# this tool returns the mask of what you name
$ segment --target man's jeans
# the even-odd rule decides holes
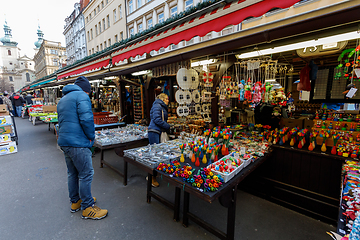
[[[21,118],[22,106],[16,106],[16,114],[19,118],[20,116]]]
[[[68,182],[69,198],[72,203],[76,203],[80,199],[82,200],[81,207],[82,211],[83,210],[93,205],[94,201],[91,194],[91,185],[93,177],[94,172],[92,164],[92,154],[90,148],[65,147],[61,147],[64,153],[67,166],[68,170]]]
[[[154,144],[158,144],[160,141],[160,134],[155,132],[149,131],[148,132],[148,137],[149,143],[150,145]]]

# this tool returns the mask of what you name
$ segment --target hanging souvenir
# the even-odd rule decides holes
[[[189,108],[186,106],[179,106],[177,109],[177,114],[180,118],[181,117],[189,115]]]
[[[245,80],[241,80],[239,84],[239,99],[240,101],[244,101],[245,98],[244,97],[245,91],[244,87],[245,89]]]
[[[201,114],[201,105],[200,104],[196,104],[195,107],[195,111],[197,114]]]
[[[180,89],[176,91],[175,97],[176,101],[180,104],[185,104],[185,92],[182,90]]]
[[[230,98],[237,98],[239,97],[239,93],[238,86],[236,83],[237,82],[230,82]]]
[[[253,102],[257,102],[256,103],[260,102],[262,98],[261,97],[261,82],[256,82],[254,87],[253,88],[254,92],[253,97]]]
[[[209,113],[210,111],[211,105],[209,104],[204,104],[203,103],[202,108],[203,113]]]
[[[201,102],[211,102],[211,92],[209,92],[205,90],[204,89],[201,93]]]
[[[177,82],[180,88],[186,90],[195,89],[198,87],[199,83],[199,77],[197,72],[193,69],[191,69],[181,68],[177,73]]]
[[[214,75],[210,72],[205,72],[204,71],[203,76],[204,87],[213,87],[213,81]]]
[[[250,78],[247,83],[247,85],[245,85],[245,94],[244,96],[246,100],[251,101],[252,97],[251,90],[251,83]]]
[[[192,93],[191,95],[190,91],[184,91],[184,102],[187,104],[191,104],[192,100]]]
[[[199,103],[200,101],[200,94],[198,90],[194,90],[192,93],[192,98],[195,103]]]

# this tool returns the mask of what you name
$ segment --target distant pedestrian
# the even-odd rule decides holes
[[[58,144],[64,153],[68,171],[68,187],[71,204],[70,212],[75,212],[82,209],[82,218],[89,219],[101,219],[107,217],[108,211],[95,206],[96,198],[93,198],[91,192],[91,185],[94,172],[92,164],[92,154],[90,149],[93,145],[95,137],[95,131],[93,115],[89,95],[91,88],[90,84],[87,78],[82,76],[77,78],[74,84],[67,85],[62,89],[63,96],[58,103],[57,108],[59,124],[58,137]]]
[[[2,97],[1,97],[3,101],[3,103],[7,105],[9,111],[13,113],[13,106],[11,101],[8,96],[8,92],[6,91],[4,91],[4,93]]]
[[[25,98],[25,99],[27,105],[32,105],[33,103],[32,99],[34,98],[32,94],[28,93]]]
[[[17,92],[13,98],[13,105],[15,108],[15,110],[16,116],[21,117],[22,108],[24,103],[25,103],[25,101],[22,96],[21,96],[19,92]]]

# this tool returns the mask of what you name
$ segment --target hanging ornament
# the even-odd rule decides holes
[[[200,101],[200,94],[198,90],[194,90],[192,93],[192,98],[195,103],[199,103]]]
[[[185,95],[183,90],[180,89],[176,91],[175,96],[176,101],[180,104],[185,104]]]
[[[197,72],[193,69],[190,69],[182,68],[178,70],[177,75],[177,82],[180,88],[184,89],[185,90],[195,89],[198,87],[199,83],[199,77]]]
[[[205,72],[204,71],[203,76],[204,87],[213,87],[213,81],[214,75],[210,72]]]
[[[192,100],[192,93],[191,95],[190,91],[184,91],[184,102],[187,104],[191,104]]]

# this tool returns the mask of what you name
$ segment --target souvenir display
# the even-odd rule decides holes
[[[155,144],[133,149],[124,150],[124,156],[132,159],[147,165],[154,168],[158,166],[159,163],[168,163],[172,160],[180,160],[181,152],[179,149],[179,145],[183,142],[179,139],[175,139],[177,140],[168,141],[165,143]]]
[[[102,146],[127,142],[129,142],[142,139],[147,138],[147,127],[142,126],[134,124],[130,124],[124,127],[109,129],[105,129],[98,131],[95,132],[95,143],[96,143]]]

